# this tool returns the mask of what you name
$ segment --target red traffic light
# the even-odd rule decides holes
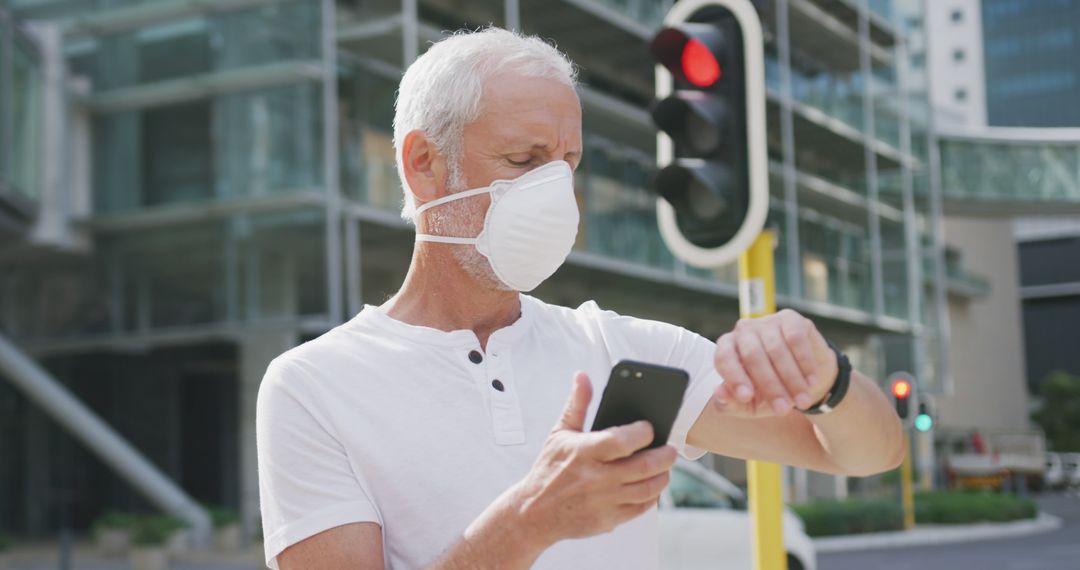
[[[911,386],[910,382],[904,379],[896,379],[892,385],[892,391],[894,396],[899,399],[905,399],[911,394]]]
[[[685,81],[694,88],[703,89],[714,87],[720,79],[722,74],[721,61],[730,49],[730,32],[726,32],[716,24],[684,22],[670,27],[663,28],[654,36],[651,46],[651,51],[656,61],[668,69],[677,79]]]
[[[701,88],[706,88],[716,83],[720,78],[722,74],[720,66],[711,50],[704,43],[690,37],[683,48],[681,59],[682,71],[687,80],[694,85]]]

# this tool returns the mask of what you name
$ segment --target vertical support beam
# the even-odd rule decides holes
[[[504,0],[505,27],[510,30],[521,31],[520,14],[520,7],[519,0]]]
[[[123,331],[125,318],[125,290],[124,250],[119,246],[113,243],[105,252],[106,280],[109,303],[108,307],[110,324],[110,333],[117,334]]]
[[[402,0],[402,10],[403,58],[403,62],[402,69],[407,69],[411,64],[419,56],[419,35],[418,0]]]
[[[944,220],[942,198],[941,164],[939,143],[936,132],[935,110],[931,105],[927,118],[927,141],[930,190],[929,207],[933,262],[933,286],[936,323],[934,323],[938,345],[935,375],[940,393],[944,395],[951,395],[954,390],[949,359],[950,337],[950,327],[945,285],[945,267]],[[926,53],[933,53],[931,35],[925,34]],[[927,74],[927,93],[933,93],[933,74]],[[924,13],[927,6],[924,2]]]
[[[354,316],[363,309],[363,298],[361,266],[361,258],[362,252],[360,220],[354,217],[347,217],[345,223],[345,257],[347,290],[346,294],[349,317]]]
[[[872,146],[876,141],[873,82],[870,53],[869,16],[868,0],[860,0],[858,8],[859,12],[858,27],[860,67],[864,87],[863,102],[864,153],[867,173],[868,225],[871,251],[872,301],[871,309],[876,318],[884,315],[884,296],[882,248],[879,209],[879,198],[876,154]]]
[[[786,294],[795,299],[803,299],[802,280],[802,271],[796,178],[796,154],[793,123],[790,36],[788,0],[777,0],[776,11],[781,88],[780,109],[780,122],[783,157],[783,176],[786,230],[784,236],[787,253],[788,290]]]
[[[238,227],[241,222],[239,217],[247,214],[234,214],[225,221],[224,234],[224,250],[222,262],[222,270],[224,278],[224,287],[225,291],[224,300],[224,317],[226,322],[233,323],[240,319],[240,259],[238,240]]]
[[[151,320],[152,304],[151,293],[150,278],[146,273],[141,273],[136,277],[135,306],[135,329],[140,332],[144,333],[150,331],[152,324]]]
[[[323,162],[326,197],[325,222],[325,246],[327,314],[331,323],[339,323],[343,321],[341,233],[341,204],[338,147],[337,66],[336,13],[336,4],[334,0],[320,0],[323,77],[322,87],[323,101]]]
[[[0,9],[0,187],[4,187],[11,178],[11,151],[14,143],[13,126],[14,99],[12,91],[14,86],[13,77],[13,34],[11,17],[6,10]]]
[[[925,375],[925,330],[922,325],[923,286],[921,244],[914,195],[914,188],[912,156],[911,128],[908,101],[905,89],[898,89],[901,151],[904,157],[901,167],[902,194],[908,285],[908,320],[911,324],[913,341],[912,350],[913,372],[919,392],[924,393],[928,387]],[[894,51],[894,60],[898,62],[907,62],[906,40],[902,37],[897,39]],[[898,86],[907,86],[906,64],[901,63],[897,65],[898,73],[897,82]]]

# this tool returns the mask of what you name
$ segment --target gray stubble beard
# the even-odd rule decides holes
[[[431,210],[431,232],[437,235],[461,237],[472,237],[472,227],[482,227],[487,212],[476,208],[476,202],[469,199],[463,199],[449,202]],[[453,257],[466,274],[496,290],[505,291],[515,290],[503,282],[495,273],[488,258],[479,252],[474,245],[454,244],[450,246]],[[448,183],[448,190],[451,195],[468,189],[460,171],[460,165],[451,160],[451,165]]]

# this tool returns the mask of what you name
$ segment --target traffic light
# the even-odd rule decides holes
[[[934,421],[932,416],[926,403],[921,402],[918,407],[919,412],[915,419],[914,424],[916,429],[921,432],[926,432],[932,429]]]
[[[901,420],[906,420],[909,415],[909,403],[912,392],[913,386],[910,380],[906,378],[895,378],[892,383],[892,393],[894,398],[896,411]]]
[[[651,51],[656,63],[656,100],[651,113],[658,131],[657,148],[658,171],[654,186],[658,194],[657,211],[660,233],[671,252],[689,265],[710,269],[734,261],[762,231],[768,209],[768,189],[762,25],[750,0],[681,0],[669,11],[664,26],[651,41]]]

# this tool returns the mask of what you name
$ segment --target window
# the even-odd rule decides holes
[[[963,11],[960,9],[953,9],[950,15],[950,18],[953,23],[959,23],[963,21]]]
[[[963,48],[957,48],[953,50],[952,57],[953,61],[958,63],[964,61],[966,57],[966,53]]]
[[[719,490],[697,477],[680,468],[674,468],[671,472],[669,487],[675,508],[694,508],[733,509],[737,508],[737,502]]]
[[[962,102],[967,100],[968,94],[966,88],[957,88],[954,92],[954,97],[958,102]]]
[[[921,69],[925,67],[926,58],[925,53],[912,54],[910,61],[913,68]]]

